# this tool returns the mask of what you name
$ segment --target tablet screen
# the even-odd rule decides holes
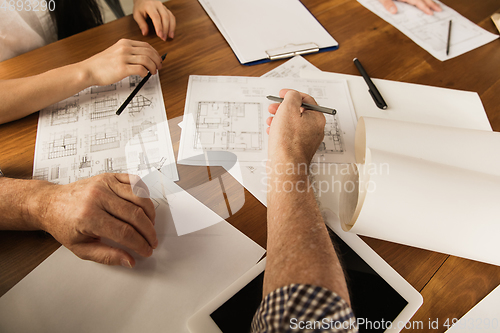
[[[336,251],[343,265],[350,292],[352,308],[359,323],[361,319],[372,322],[393,321],[407,304],[406,300],[400,295],[342,240],[335,233],[329,232],[336,246]],[[223,333],[237,333],[250,332],[250,328],[253,317],[261,301],[263,278],[263,272],[216,310],[210,316]],[[360,332],[383,332],[384,329],[375,330],[372,326],[369,330],[364,325],[360,325]]]

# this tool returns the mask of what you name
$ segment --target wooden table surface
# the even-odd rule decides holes
[[[353,0],[302,0],[304,4],[340,44],[340,48],[332,52],[308,55],[306,59],[322,70],[341,73],[359,75],[351,59],[358,56],[372,77],[478,92],[493,129],[500,131],[500,39],[458,57],[444,62],[437,60],[396,29]],[[133,19],[129,16],[0,63],[0,80],[29,76],[60,66],[83,60],[92,55],[105,49],[122,37],[150,42],[161,54],[168,51],[168,58],[160,73],[168,120],[172,120],[183,115],[188,78],[189,74],[259,76],[281,64],[284,60],[253,66],[244,66],[239,63],[227,43],[196,0],[171,0],[167,5],[177,18],[176,39],[165,42],[154,36],[143,37]],[[362,238],[424,296],[424,304],[411,320],[424,322],[425,331],[445,332],[443,324],[448,319],[459,318],[500,283],[500,267],[369,238]],[[1,231],[0,236],[0,296],[6,292],[60,246],[50,235],[39,232]],[[7,176],[17,178],[31,178],[38,117],[37,113],[23,119],[0,126],[0,167]],[[266,208],[245,190],[245,205],[226,220],[263,246],[266,241]],[[447,4],[472,21],[491,32],[498,33],[489,17],[500,8],[500,0],[442,0]],[[179,167],[181,181],[188,179],[196,167]],[[439,318],[439,328],[435,330],[426,329],[430,318],[431,322]],[[177,135],[174,126],[170,123],[173,137]],[[214,168],[212,176],[223,171]]]

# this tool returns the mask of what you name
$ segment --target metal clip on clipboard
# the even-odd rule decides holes
[[[305,43],[303,44],[288,44],[283,47],[278,48],[265,51],[269,59],[272,60],[282,59],[292,57],[298,55],[313,53],[318,52],[320,49],[318,45],[314,43]]]

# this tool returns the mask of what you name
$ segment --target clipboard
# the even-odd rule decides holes
[[[294,56],[334,50],[338,48],[338,43],[299,0],[198,0],[232,49],[240,63],[244,65],[253,65],[280,59],[289,58]]]

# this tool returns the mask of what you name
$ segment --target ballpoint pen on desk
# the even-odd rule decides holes
[[[306,103],[302,103],[301,105],[304,109],[316,111],[332,115],[335,115],[337,111],[334,109],[313,105]],[[267,96],[267,99],[280,103],[285,99],[277,97],[273,96]]]
[[[128,105],[130,103],[137,93],[144,85],[149,79],[152,75],[150,71],[141,81],[133,91],[127,98],[116,112],[117,115],[120,115],[123,111]],[[162,57],[161,56],[163,62],[167,54],[166,52]]]
[[[451,32],[452,24],[452,20],[449,21],[448,35],[447,40],[446,54],[448,57],[450,48]]]
[[[363,77],[368,86],[369,90],[368,90],[370,93],[377,107],[384,110],[387,109],[387,105],[382,97],[380,93],[370,78],[357,58],[354,58],[353,61],[360,73]]]

